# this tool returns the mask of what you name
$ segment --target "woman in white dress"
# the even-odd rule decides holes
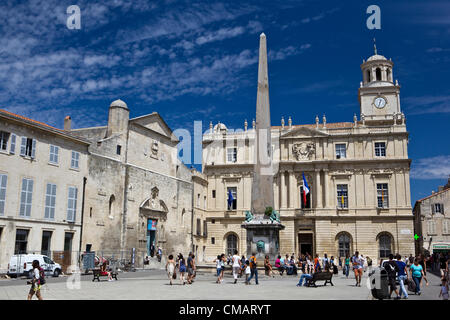
[[[166,270],[170,281],[170,285],[172,285],[172,279],[173,281],[176,265],[175,261],[173,259],[173,255],[169,255],[168,258],[168,260],[166,264]]]

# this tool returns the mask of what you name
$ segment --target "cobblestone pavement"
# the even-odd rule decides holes
[[[99,282],[91,282],[92,275],[80,276],[79,289],[68,289],[67,284],[69,277],[49,278],[42,291],[44,299],[55,300],[53,299],[71,300],[86,299],[90,300],[113,299],[148,299],[152,300],[169,299],[210,300],[218,299],[233,300],[267,300],[276,299],[299,300],[303,299],[322,300],[365,300],[372,299],[371,293],[366,284],[368,278],[365,272],[361,287],[355,287],[355,281],[350,275],[347,280],[341,273],[333,277],[334,286],[320,286],[316,288],[296,287],[300,276],[278,276],[271,278],[261,275],[259,279],[259,285],[255,285],[254,281],[248,286],[244,284],[243,279],[239,279],[237,284],[233,284],[233,279],[230,273],[226,274],[224,282],[220,285],[215,283],[215,278],[213,274],[198,274],[195,282],[191,285],[181,285],[178,279],[174,281],[174,285],[170,286],[165,272],[161,270],[119,274],[118,281],[108,282],[105,277]],[[22,300],[26,298],[29,288],[25,280],[20,279],[0,280],[0,300]],[[439,278],[429,273],[428,278],[430,282],[430,286],[423,286],[422,296],[410,295],[409,300],[421,300],[438,299],[439,289]]]

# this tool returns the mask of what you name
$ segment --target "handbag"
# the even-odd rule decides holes
[[[176,272],[174,272],[172,278],[175,279],[177,278]]]

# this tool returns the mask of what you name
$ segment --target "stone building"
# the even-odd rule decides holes
[[[87,247],[106,256],[113,256],[130,260],[132,248],[135,248],[135,266],[142,266],[145,256],[150,255],[150,247],[153,242],[155,248],[161,247],[164,253],[188,252],[192,247],[191,223],[192,217],[192,197],[193,187],[191,171],[178,160],[177,153],[178,139],[157,112],[131,119],[129,119],[129,110],[125,102],[118,100],[112,103],[109,109],[108,125],[99,127],[70,130],[72,134],[90,141],[88,165],[89,170],[87,179],[83,226],[83,250]]]
[[[375,47],[375,54],[361,64],[362,78],[358,92],[360,107],[360,120],[355,114],[351,122],[329,123],[324,114],[321,123],[316,116],[315,123],[294,125],[291,117],[286,121],[281,119],[281,126],[271,126],[271,134],[274,175],[273,185],[275,210],[279,212],[284,230],[280,230],[280,254],[304,253],[339,256],[350,254],[356,250],[375,259],[386,257],[390,253],[410,254],[414,252],[413,218],[410,197],[410,160],[408,156],[408,133],[406,128],[405,117],[400,108],[400,87],[397,81],[393,81],[393,62],[378,54]],[[247,254],[247,232],[242,226],[245,218],[245,212],[251,210],[251,191],[254,163],[255,120],[250,126],[246,120],[243,130],[229,130],[223,122],[210,127],[209,132],[203,135],[203,172],[207,181],[207,239],[202,239],[202,245],[206,246],[205,259],[212,260],[218,253],[230,253],[236,248],[242,254]],[[302,196],[304,187],[303,172],[310,190],[305,202]]]
[[[431,195],[416,201],[413,212],[414,212],[415,224],[415,232],[419,237],[415,243],[416,245],[416,253],[428,253],[430,254],[442,252],[450,252],[450,176],[447,183],[445,186],[440,186],[437,192],[433,191]]]
[[[82,203],[85,191],[84,183],[88,170],[87,162],[89,141],[76,137],[65,130],[57,129],[46,124],[0,109],[0,272],[6,272],[11,255],[21,253],[45,254],[63,266],[63,272],[69,266],[77,262],[80,241],[82,218]],[[67,117],[66,124],[71,121]]]

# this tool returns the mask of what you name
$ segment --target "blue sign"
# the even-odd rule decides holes
[[[147,229],[150,230],[156,230],[156,228],[157,220],[148,219]]]

